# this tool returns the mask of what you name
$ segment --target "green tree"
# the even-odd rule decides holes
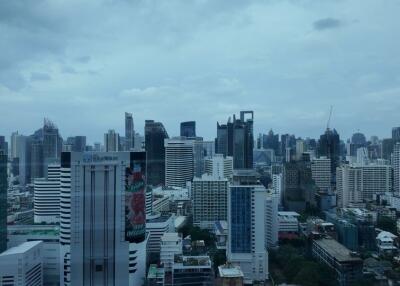
[[[379,216],[377,223],[377,227],[385,231],[392,232],[390,233],[396,234],[397,232],[396,221],[393,219],[387,216]]]

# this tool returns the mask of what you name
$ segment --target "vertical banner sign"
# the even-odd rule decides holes
[[[145,238],[145,225],[146,221],[145,212],[145,188],[146,188],[144,171],[142,164],[138,164],[138,162],[134,162],[129,168],[126,168],[126,192],[125,201],[126,205],[125,210],[126,219],[125,228],[126,226],[125,235],[125,239],[130,242],[142,242]]]

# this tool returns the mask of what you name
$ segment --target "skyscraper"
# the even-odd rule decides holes
[[[393,165],[393,176],[394,176],[393,180],[394,186],[393,185],[395,194],[400,195],[400,142],[394,145],[393,158],[392,167]]]
[[[332,129],[327,128],[324,134],[321,135],[320,138],[318,146],[318,155],[320,156],[324,156],[331,160],[332,183],[334,184],[335,182],[334,177],[335,179],[335,175],[336,167],[339,165],[340,161],[340,140],[339,135],[335,129],[331,130]]]
[[[62,184],[62,190],[61,213],[65,215],[61,222],[61,235],[60,240],[62,248],[61,258],[63,263],[61,285],[139,285],[145,277],[146,254],[145,213],[145,173],[146,169],[145,162],[146,157],[144,152],[107,152],[69,153],[65,152],[62,159],[62,178],[66,179]]]
[[[7,249],[7,190],[8,186],[7,181],[7,156],[4,151],[0,151],[0,253]]]
[[[234,114],[232,123],[229,117],[227,124],[221,125],[217,122],[217,128],[216,153],[222,154],[225,156],[232,156],[234,160],[234,169],[249,169],[253,168],[253,152],[254,144],[253,125],[254,115],[253,111],[240,111],[240,119],[236,119]],[[245,118],[246,114],[250,114],[250,118]]]
[[[134,138],[135,134],[134,129],[134,123],[132,113],[129,113],[125,112],[125,150],[128,151],[134,148],[134,143],[135,145]]]
[[[392,130],[392,138],[395,145],[397,143],[400,142],[400,127],[393,127]]]
[[[147,159],[147,182],[149,185],[156,186],[161,184],[164,185],[165,181],[165,154],[164,139],[169,138],[166,130],[161,122],[156,122],[153,120],[145,120],[145,148]]]
[[[177,137],[170,139],[165,139],[165,185],[171,187],[185,187],[188,181],[192,181],[194,174],[194,140],[190,140],[185,137]]]
[[[62,149],[62,140],[60,136],[59,135],[58,129],[56,125],[48,119],[44,119],[43,134],[43,156],[44,164],[45,162],[44,168],[48,168],[47,167],[46,163],[50,161],[59,160],[60,158],[61,153]]]
[[[245,282],[251,284],[256,281],[264,282],[268,277],[268,255],[266,241],[267,234],[266,225],[266,210],[267,190],[257,180],[253,170],[235,170],[233,177],[233,182],[228,193],[228,240],[227,257],[229,262],[240,267],[244,274]]]
[[[111,129],[106,133],[104,135],[104,141],[105,151],[108,152],[114,152],[119,151],[120,142],[120,138],[118,133],[114,132],[116,131]]]
[[[189,121],[185,122],[181,122],[180,127],[180,136],[187,137],[196,137],[196,122],[194,121]]]
[[[8,142],[6,142],[5,137],[5,136],[0,136],[0,151],[4,152],[2,153],[6,155],[8,154]]]

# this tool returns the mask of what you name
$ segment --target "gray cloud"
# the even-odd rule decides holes
[[[323,30],[334,29],[339,27],[343,24],[342,23],[339,19],[331,18],[322,18],[324,19],[320,19],[314,22],[313,25],[314,29],[319,31]]]
[[[46,74],[47,73],[34,72],[32,73],[31,74],[31,78],[30,76],[31,81],[47,81],[51,80],[51,79],[50,75]]]

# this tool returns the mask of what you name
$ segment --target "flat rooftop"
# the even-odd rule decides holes
[[[221,265],[222,266],[218,266],[219,274],[220,277],[223,278],[237,278],[242,277],[244,276],[242,271],[241,271],[240,267],[233,266]]]
[[[361,258],[353,256],[350,255],[351,251],[341,244],[335,240],[331,238],[324,238],[322,239],[314,240],[314,242],[327,252],[328,252],[330,256],[334,257],[337,261],[341,262],[352,261],[358,261],[362,262]]]
[[[0,256],[4,256],[14,254],[22,254],[26,252],[32,248],[42,243],[42,241],[38,240],[40,241],[33,241],[25,242],[15,247],[13,247],[7,250],[0,254]]]

